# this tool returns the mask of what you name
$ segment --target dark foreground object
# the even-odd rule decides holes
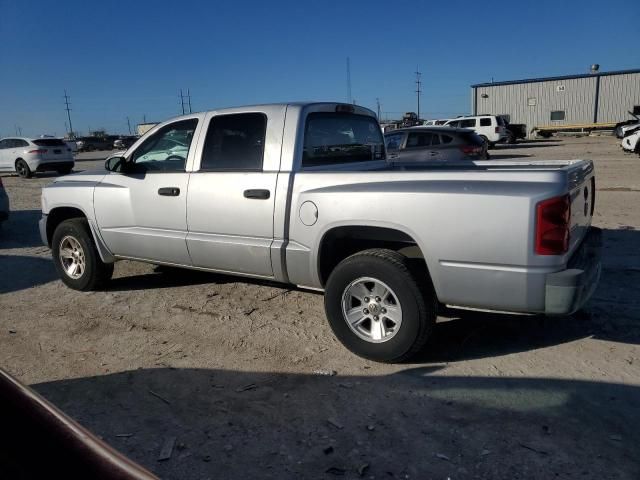
[[[48,478],[69,478],[143,480],[148,480],[157,478],[146,470],[134,463],[92,434],[29,388],[22,385],[0,368],[0,423],[2,430],[0,437],[0,477],[15,479]]]

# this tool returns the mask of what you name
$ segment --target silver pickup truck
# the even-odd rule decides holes
[[[127,259],[271,280],[324,292],[326,312],[331,328],[343,344],[358,355],[378,361],[403,361],[421,349],[429,337],[440,306],[507,312],[569,314],[582,307],[594,290],[600,274],[600,231],[589,226],[594,212],[595,180],[591,161],[479,161],[436,167],[426,165],[396,166],[387,162],[383,136],[374,113],[364,107],[335,103],[287,103],[216,110],[174,118],[154,127],[125,152],[106,159],[106,171],[86,172],[62,177],[43,189],[40,229],[43,242],[51,247],[54,263],[64,283],[78,291],[99,288],[111,277],[115,260]]]

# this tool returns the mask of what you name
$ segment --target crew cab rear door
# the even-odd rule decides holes
[[[251,108],[220,112],[211,112],[206,115],[203,129],[196,156],[196,163],[190,179],[187,203],[187,220],[188,226],[187,245],[194,266],[225,272],[245,274],[262,277],[272,277],[271,250],[274,234],[274,205],[286,106],[267,106],[257,109]]]

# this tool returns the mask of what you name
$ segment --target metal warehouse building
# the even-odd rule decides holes
[[[620,122],[631,118],[628,112],[640,115],[640,69],[551,77],[487,83],[472,85],[472,110],[474,115],[486,114],[507,115],[511,123],[526,123],[528,133],[537,126],[582,124]]]

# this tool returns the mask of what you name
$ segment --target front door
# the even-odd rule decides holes
[[[187,205],[187,220],[189,228],[187,244],[194,266],[220,271],[269,277],[273,275],[270,251],[273,240],[274,202],[282,136],[284,111],[275,112],[270,118],[271,107],[266,107],[264,112],[242,112],[222,115],[208,114],[205,123],[207,131],[203,146],[199,152],[200,162],[191,175]],[[265,139],[269,139],[270,145],[265,145]]]
[[[186,207],[189,176],[187,165],[193,155],[190,151],[193,139],[198,131],[199,114],[192,118],[179,120],[160,127],[125,159],[119,172],[110,172],[95,189],[94,202],[96,219],[102,237],[107,246],[116,256],[183,265],[191,265],[186,243],[187,226],[186,219]]]

